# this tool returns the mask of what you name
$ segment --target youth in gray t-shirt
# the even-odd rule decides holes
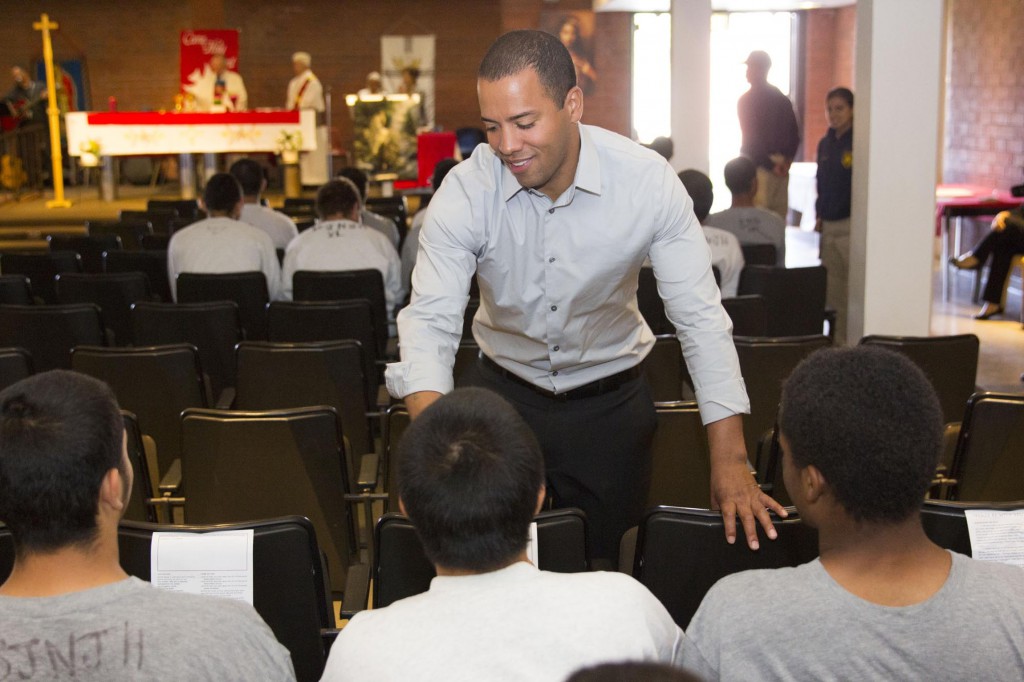
[[[711,215],[703,222],[707,226],[712,226],[726,230],[736,236],[741,245],[772,244],[776,250],[776,265],[784,268],[786,251],[785,235],[786,227],[785,222],[776,213],[757,207],[743,207],[733,207]]]
[[[724,578],[709,591],[686,631],[682,664],[711,680],[1024,680],[1024,568],[975,560],[952,552],[952,563],[946,583],[929,600],[906,607],[881,606],[856,597],[836,583],[818,560],[795,568],[748,571]]]
[[[272,632],[251,607],[237,601],[168,592],[133,577],[109,585],[52,597],[28,598],[0,596],[0,679],[23,680],[77,679],[90,681],[151,680],[258,680],[290,681],[295,679],[289,652],[277,642]]]

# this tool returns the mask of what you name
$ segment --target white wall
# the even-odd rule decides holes
[[[689,167],[709,173],[710,121],[709,107],[710,97],[710,36],[711,0],[672,0],[672,79],[671,124],[674,153],[671,164],[678,171]]]

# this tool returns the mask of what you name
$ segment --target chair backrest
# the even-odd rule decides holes
[[[51,251],[72,251],[78,253],[81,258],[83,271],[89,273],[103,273],[103,253],[107,251],[121,250],[123,245],[120,237],[114,234],[104,234],[102,235],[49,235],[47,239]]]
[[[153,234],[153,226],[148,220],[134,221],[94,221],[90,220],[85,223],[87,234],[100,237],[110,235],[119,237],[123,248],[127,250],[138,250],[142,248],[141,240],[143,236]]]
[[[484,130],[478,127],[460,127],[455,131],[460,153],[463,158],[469,158],[475,148],[486,141],[486,136]]]
[[[352,339],[360,342],[364,357],[364,372],[368,380],[370,394],[374,396],[379,383],[378,376],[376,339],[371,304],[364,298],[339,301],[311,301],[271,302],[267,308],[268,324],[268,340],[272,342],[319,342]]]
[[[409,213],[405,196],[393,196],[391,197],[368,197],[365,202],[366,209],[389,219],[395,223],[399,234],[399,248],[404,241],[409,229]]]
[[[30,376],[34,373],[34,364],[30,353],[23,348],[15,347],[2,347],[0,351],[0,391],[8,386]]]
[[[1024,509],[1024,500],[1009,502],[986,502],[968,503],[951,501],[925,500],[921,510],[921,521],[927,536],[941,547],[969,556],[973,556],[971,542],[965,514],[967,509],[980,509],[1006,511]]]
[[[141,432],[138,423],[137,417],[129,411],[121,410],[125,431],[128,457],[134,473],[131,494],[123,518],[134,521],[153,522],[157,521],[155,509],[146,502],[153,494],[152,480]]]
[[[764,297],[757,295],[746,295],[722,299],[722,305],[733,322],[733,336],[767,336],[767,310]]]
[[[235,345],[242,340],[242,335],[237,305],[232,301],[217,301],[206,303],[177,304],[171,303],[139,302],[132,306],[131,316],[134,337],[137,344],[146,346],[185,343],[193,345],[198,349],[203,371],[209,381],[212,396],[215,400],[227,386],[235,386]]]
[[[363,374],[362,351],[358,342],[350,340],[297,344],[258,342],[241,342],[236,349],[237,384],[234,408],[248,411],[293,408],[325,404],[336,410],[345,436],[351,447],[347,472],[350,481],[354,482],[359,456],[375,451],[367,415],[366,382]]]
[[[315,213],[315,207],[316,201],[314,198],[306,197],[286,197],[283,206],[287,208],[295,209],[300,208],[309,213]]]
[[[206,215],[201,211],[197,199],[177,199],[171,200],[153,199],[149,199],[147,203],[147,212],[174,210],[179,218],[192,221],[193,222]]]
[[[140,245],[143,250],[154,251],[167,251],[169,246],[170,239],[170,235],[164,234],[147,234],[140,237]]]
[[[951,476],[958,482],[953,489],[954,499],[965,501],[1005,502],[1024,499],[1024,394],[978,393],[969,399],[953,460]]]
[[[788,268],[764,265],[745,266],[740,276],[739,295],[757,294],[764,297],[767,311],[767,336],[796,336],[821,334],[823,329],[826,291],[826,272],[823,266],[799,268]]]
[[[398,493],[396,481],[396,467],[398,446],[406,430],[411,422],[407,409],[404,404],[398,403],[388,407],[384,413],[381,432],[382,454],[381,468],[385,489],[388,494],[387,508],[398,512]]]
[[[433,566],[427,558],[411,521],[401,514],[389,513],[380,518],[375,528],[374,579],[373,608],[382,608],[400,599],[425,592],[436,573]],[[582,511],[573,507],[542,512],[534,518],[537,524],[537,552],[539,568],[546,571],[569,573],[588,571],[586,536],[586,519]]]
[[[107,344],[100,309],[95,304],[69,304],[65,305],[25,306],[0,305],[0,346],[20,346],[31,353],[37,373],[57,368],[71,368],[71,349],[79,345],[101,346]]]
[[[77,347],[72,353],[71,368],[102,380],[111,386],[121,407],[137,415],[142,432],[152,437],[157,446],[159,472],[153,472],[157,478],[167,472],[172,462],[180,456],[180,427],[179,416],[186,407],[205,407],[208,403],[202,380],[202,373],[198,350],[189,344],[126,348]]]
[[[310,519],[321,547],[326,554],[333,591],[343,592],[348,568],[356,552],[354,527],[344,495],[348,489],[337,415],[333,408],[319,407],[257,412],[187,409],[182,414],[182,479],[186,496],[185,515],[188,523],[226,523],[283,515],[299,514]]]
[[[144,210],[124,210],[120,211],[119,218],[120,222],[148,222],[152,225],[154,233],[161,234],[169,234],[171,231],[171,226],[172,222],[178,221],[181,217],[176,209],[171,208]]]
[[[777,251],[775,246],[771,244],[741,244],[740,245],[744,259],[745,265],[762,265],[775,266],[777,259]]]
[[[29,279],[27,276],[20,274],[4,274],[0,276],[0,304],[15,305],[31,305],[35,303],[31,290]]]
[[[752,411],[744,419],[744,433],[748,454],[753,456],[762,435],[774,425],[781,396],[782,384],[799,362],[816,350],[830,345],[829,338],[821,335],[773,338],[769,337],[733,337]],[[757,463],[759,472],[763,470],[761,463]]]
[[[772,516],[778,539],[768,540],[759,525],[760,549],[754,553],[742,541],[731,544],[725,543],[722,516],[718,511],[672,507],[661,507],[648,511],[639,527],[633,575],[659,599],[679,626],[685,629],[709,589],[721,578],[745,570],[795,566],[812,560],[818,556],[817,532],[801,522],[794,510],[790,510],[790,517],[785,520]]]
[[[168,302],[172,301],[167,268],[167,250],[153,251],[112,251],[104,254],[104,270],[109,273],[122,272],[142,272],[146,275],[150,283],[151,291],[159,296],[161,300]]]
[[[470,298],[467,303],[464,313],[464,320],[461,338],[462,341],[475,341],[472,329],[473,322],[481,304],[480,298]]]
[[[638,278],[637,302],[642,316],[655,335],[671,334],[676,331],[665,314],[663,302],[657,290],[657,284],[652,267],[641,267]]]
[[[170,526],[122,520],[118,533],[121,567],[129,574],[146,581],[150,581],[152,536],[156,532],[197,533],[253,529],[253,606],[273,632],[276,639],[289,649],[298,681],[316,681],[322,675],[325,659],[321,628],[334,628],[335,620],[324,586],[324,569],[314,528],[308,519],[298,516],[287,516],[278,518],[234,524],[198,526]]]
[[[693,397],[692,381],[682,356],[682,351],[677,337],[672,334],[657,335],[654,346],[643,362],[642,369],[650,387],[653,398],[656,403],[665,403],[682,401]]]
[[[6,581],[10,574],[13,568],[15,556],[13,537],[9,528],[0,523],[0,582]]]
[[[93,303],[100,307],[104,323],[114,334],[114,342],[118,345],[130,345],[134,343],[131,322],[131,305],[136,302],[149,300],[151,296],[148,279],[144,273],[138,272],[126,273],[68,273],[56,275],[56,289],[59,302],[63,304],[78,303]]]
[[[83,272],[81,257],[75,251],[52,251],[48,253],[0,253],[0,272],[7,274],[20,274],[29,278],[32,292],[51,305],[57,302],[54,279],[57,274],[67,272]]]
[[[180,273],[177,277],[177,303],[193,303],[230,300],[237,304],[244,336],[248,340],[263,340],[267,339],[266,316],[266,307],[269,300],[268,286],[264,272],[251,272],[209,274],[189,273]]]
[[[313,301],[365,299],[370,301],[373,318],[378,357],[383,357],[388,335],[388,324],[383,277],[380,271],[373,268],[347,271],[296,271],[293,276],[293,298],[297,301]]]
[[[951,336],[917,337],[871,335],[861,339],[859,344],[880,346],[902,353],[911,359],[928,377],[937,393],[946,423],[962,421],[968,400],[975,391],[979,351],[979,339],[974,333]]]
[[[705,431],[696,402],[685,402],[672,405],[658,405],[656,409],[657,415],[657,425],[652,444],[652,465],[651,480],[647,498],[647,507],[670,505],[701,508],[710,508],[710,453]]]
[[[456,387],[461,387],[469,385],[475,385],[476,377],[476,372],[474,368],[479,359],[480,348],[474,340],[462,340],[457,348],[453,370],[453,376]]]

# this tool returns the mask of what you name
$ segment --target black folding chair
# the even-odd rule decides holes
[[[950,499],[968,501],[1002,502],[1024,500],[1024,394],[977,393],[969,399],[960,432],[951,470]]]
[[[151,291],[158,296],[162,301],[171,302],[172,298],[168,276],[167,259],[167,250],[149,251],[112,251],[104,254],[104,270],[109,273],[126,272],[142,272],[146,275],[150,283]]]
[[[733,336],[750,336],[755,337],[767,335],[767,311],[764,298],[759,295],[747,295],[722,299],[722,304],[733,324]]]
[[[365,608],[369,573],[368,566],[356,563],[355,527],[348,505],[348,487],[337,415],[333,408],[319,406],[295,409],[254,412],[196,409],[186,409],[182,414],[182,477],[185,494],[185,516],[188,523],[225,523],[297,513],[310,519],[327,558],[332,591],[344,593],[343,615]]]
[[[754,553],[741,541],[731,545],[725,542],[722,515],[717,511],[671,507],[657,507],[646,514],[639,528],[633,575],[659,599],[679,626],[685,629],[708,591],[719,579],[740,571],[801,565],[818,557],[817,532],[801,522],[793,509],[788,519],[772,518],[778,537],[770,541],[759,526],[760,549]]]
[[[125,431],[128,457],[134,473],[131,492],[124,515],[124,519],[135,521],[156,523],[158,519],[154,507],[146,502],[154,497],[151,474],[142,432],[140,430],[137,417],[129,411],[121,410]]]
[[[378,357],[385,357],[388,334],[388,321],[383,277],[379,270],[372,269],[345,271],[296,271],[293,276],[293,300],[298,301],[318,301],[364,299],[370,301],[376,340]]]
[[[326,646],[336,634],[334,614],[325,586],[326,576],[315,531],[309,520],[300,516],[287,516],[232,524],[172,526],[126,521],[121,522],[118,533],[121,567],[131,575],[149,582],[151,574],[152,535],[159,532],[200,533],[252,529],[253,536],[253,606],[272,631],[276,639],[290,652],[297,679],[301,682],[314,682],[321,677],[326,660]]]
[[[963,502],[932,500],[925,500],[921,510],[921,521],[928,538],[945,549],[969,556],[973,556],[972,547],[965,512],[971,509],[978,509],[1002,511],[1011,511],[1024,508],[1024,500],[1009,502]]]
[[[144,346],[166,345],[184,343],[193,345],[198,349],[203,372],[209,383],[211,399],[216,401],[226,388],[235,386],[235,345],[243,339],[237,305],[232,301],[216,301],[205,303],[162,303],[144,302],[133,304],[131,315],[134,337],[137,344]]]
[[[52,251],[48,253],[0,253],[0,272],[7,274],[20,274],[29,278],[32,292],[46,303],[57,303],[54,279],[57,274],[71,272],[83,272],[81,257],[75,251]]]
[[[670,505],[710,509],[710,453],[705,430],[696,402],[657,405],[657,426],[652,444],[652,473],[647,499],[647,506]]]
[[[654,346],[643,362],[642,369],[650,387],[655,403],[669,403],[693,399],[693,386],[682,353],[678,338],[673,334],[657,335]]]
[[[255,271],[251,272],[212,274],[180,273],[177,277],[177,303],[195,303],[217,301],[234,301],[238,307],[244,338],[251,340],[267,340],[266,308],[269,301],[268,285],[264,273]]]
[[[34,364],[30,353],[23,348],[15,347],[2,347],[0,351],[0,390],[34,374]]]
[[[10,530],[2,524],[0,524],[0,581],[6,581],[13,569],[15,557],[15,552],[13,538]]]
[[[136,221],[94,221],[90,220],[85,223],[87,234],[98,237],[115,236],[119,238],[124,249],[129,250],[140,250],[142,246],[141,241],[144,236],[153,234],[153,226],[148,220]]]
[[[0,304],[11,305],[32,305],[36,302],[32,294],[29,279],[27,276],[20,274],[4,274],[0,276]]]
[[[206,215],[200,208],[197,199],[176,199],[172,200],[154,199],[148,199],[146,212],[174,210],[179,218],[193,222],[202,218]]]
[[[409,216],[408,207],[404,196],[393,196],[391,197],[368,197],[365,202],[365,208],[370,211],[376,213],[393,221],[398,229],[399,237],[399,250],[407,235],[409,227]]]
[[[740,244],[744,259],[745,265],[758,265],[775,266],[777,259],[777,251],[775,246],[771,244]]]
[[[152,225],[154,233],[161,234],[170,234],[173,230],[172,226],[178,223],[182,218],[176,209],[170,208],[163,208],[143,211],[137,210],[124,210],[120,211],[119,218],[120,222],[148,222]]]
[[[401,514],[387,513],[378,521],[375,532],[373,608],[382,608],[400,599],[427,591],[436,572],[426,556],[421,543],[410,520]],[[542,512],[535,519],[537,526],[537,557],[540,570],[565,573],[588,572],[586,536],[586,518],[580,509],[566,508]]]
[[[815,335],[823,332],[825,318],[826,272],[823,266],[799,268],[788,268],[764,265],[748,265],[741,272],[739,295],[757,294],[764,297],[767,311],[767,335],[772,337]]]
[[[388,495],[386,511],[391,510],[398,511],[398,494],[396,480],[396,462],[398,446],[406,430],[411,422],[407,409],[404,404],[398,403],[387,408],[382,419],[381,452],[382,457],[381,468],[385,489]]]
[[[70,304],[66,305],[41,305],[24,306],[0,305],[0,346],[17,346],[26,349],[32,356],[36,371],[41,372],[57,368],[71,368],[71,350],[78,345],[106,346],[107,341],[99,307],[93,304]]]
[[[645,320],[655,335],[674,334],[675,330],[665,314],[663,302],[657,290],[657,284],[652,267],[642,267],[639,272],[638,281],[637,300],[640,311]]]
[[[51,252],[71,251],[78,253],[81,258],[83,272],[88,273],[103,273],[103,253],[109,251],[122,250],[123,246],[120,236],[109,234],[105,235],[51,235],[46,238]]]
[[[61,304],[81,303],[93,303],[100,307],[104,324],[114,335],[113,343],[123,346],[134,344],[131,321],[131,306],[136,302],[152,300],[148,279],[144,273],[137,272],[127,273],[68,273],[56,275],[56,288],[58,300]]]

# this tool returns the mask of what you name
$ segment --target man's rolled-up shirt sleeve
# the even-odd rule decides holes
[[[431,201],[420,236],[416,265],[412,275],[412,296],[410,304],[399,313],[397,320],[401,361],[387,365],[385,378],[389,393],[397,399],[419,391],[450,392],[454,387],[453,369],[456,352],[461,339],[470,281],[476,269],[476,254],[471,203],[456,178],[451,178]]]
[[[721,304],[721,297],[712,272],[710,250],[700,225],[693,214],[692,203],[681,183],[670,171],[663,179],[663,215],[650,250],[650,257],[667,317],[675,326],[687,367],[693,383],[703,423],[707,424],[736,414],[749,413],[750,407],[732,336],[732,323]]]

